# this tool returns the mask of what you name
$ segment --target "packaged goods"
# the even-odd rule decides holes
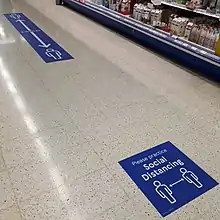
[[[188,22],[185,29],[184,38],[188,40],[189,40],[190,35],[194,24],[192,22]]]
[[[133,18],[143,22],[160,29],[166,32],[171,32],[172,36],[176,35],[177,37],[181,37],[187,40],[215,51],[218,39],[218,35],[220,30],[220,21],[211,17],[203,16],[202,15],[193,17],[192,16],[188,18],[187,16],[183,17],[178,15],[175,10],[164,8],[166,9],[161,9],[161,7],[156,6],[150,3],[135,3],[133,10]],[[191,0],[189,4],[194,4],[195,8],[197,8],[202,5],[200,0]],[[184,0],[181,0],[181,2],[173,1],[171,0],[171,3],[180,4],[185,4]],[[217,6],[218,4],[220,10],[220,0],[218,0]],[[203,13],[204,9],[196,9]],[[120,0],[123,1],[128,1],[126,0]]]
[[[219,56],[220,56],[220,36],[218,33],[217,39],[218,39],[216,43],[215,50],[215,54]]]

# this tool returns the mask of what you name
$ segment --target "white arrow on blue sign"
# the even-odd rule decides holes
[[[65,60],[69,60],[74,58],[60,46],[46,34],[39,28],[29,19],[23,14],[21,13],[13,13],[11,14],[6,14],[4,15],[7,19],[16,29],[32,47],[45,62],[48,63]]]

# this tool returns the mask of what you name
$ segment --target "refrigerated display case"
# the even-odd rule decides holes
[[[193,10],[188,9],[184,5],[177,2],[160,2],[156,6],[151,3],[145,4],[146,8],[150,9],[152,18],[144,20],[147,10],[142,10],[144,15],[135,15],[136,11],[135,4],[143,4],[132,1],[129,2],[130,6],[128,7],[134,7],[129,11],[128,15],[121,12],[117,4],[117,0],[114,2],[110,0],[107,4],[98,0],[80,2],[75,0],[57,0],[59,4],[64,4],[69,7],[106,26],[120,33],[125,36],[130,38],[143,45],[151,48],[178,62],[192,70],[197,71],[211,78],[220,82],[220,57],[215,54],[215,48],[218,44],[219,16],[217,9],[214,13],[206,10],[197,8]],[[193,24],[191,28],[190,23],[194,21],[202,22],[206,20],[197,18],[201,15],[209,17],[215,21],[209,23],[213,29],[210,35],[210,40],[207,40],[204,36],[204,30],[201,37],[196,35],[198,25]],[[163,9],[166,13],[157,13]],[[180,14],[177,16],[173,15],[173,12]],[[180,9],[181,11],[176,12],[175,9]],[[188,18],[184,16],[187,11]],[[170,9],[171,6],[171,12],[167,13]],[[171,18],[174,23],[170,22]]]

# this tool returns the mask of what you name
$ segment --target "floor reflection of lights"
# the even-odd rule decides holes
[[[6,36],[4,29],[2,24],[0,24],[0,45],[8,44],[15,43],[15,38],[12,37],[14,36]]]
[[[57,167],[54,163],[50,156],[50,153],[48,149],[44,144],[40,137],[37,137],[36,132],[37,134],[37,126],[30,114],[28,113],[27,108],[24,101],[23,101],[21,96],[15,86],[13,82],[13,80],[2,58],[0,56],[0,71],[1,75],[4,80],[6,86],[12,97],[17,108],[21,115],[23,120],[25,123],[28,130],[34,141],[34,143],[42,160],[46,161],[48,172],[50,176],[52,182],[57,190],[59,194],[60,199],[63,203],[63,204],[67,206],[67,202],[69,201],[69,192],[59,171]],[[74,211],[67,208],[69,216],[70,219],[79,220],[82,218],[74,213],[72,217],[72,214],[70,214]]]

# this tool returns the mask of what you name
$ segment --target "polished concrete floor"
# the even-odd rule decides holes
[[[160,215],[120,167],[118,161],[168,140],[180,147],[187,155],[219,182],[220,176],[220,92],[219,86],[189,72],[85,18],[61,6],[56,6],[52,0],[0,0],[0,159],[0,220],[124,220],[161,219]],[[48,64],[44,62],[6,19],[2,14],[12,12],[23,12],[56,41],[76,58],[73,60]],[[216,187],[167,217],[168,220],[220,220],[220,188]]]

